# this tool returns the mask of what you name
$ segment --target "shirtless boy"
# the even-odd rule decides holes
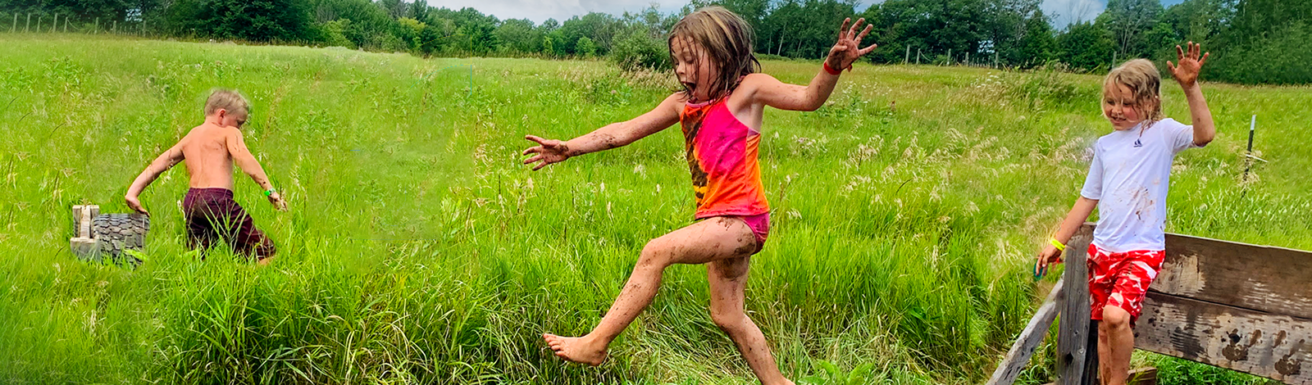
[[[270,202],[279,210],[286,211],[286,204],[272,185],[258,162],[247,149],[240,129],[248,118],[249,102],[236,91],[220,89],[212,92],[204,106],[205,120],[203,124],[194,128],[176,144],[158,157],[134,180],[125,197],[127,205],[138,212],[147,213],[138,198],[139,194],[161,174],[180,162],[185,161],[190,183],[183,205],[189,247],[207,249],[217,240],[223,240],[237,253],[257,257],[260,264],[265,265],[276,252],[273,242],[254,226],[252,219],[233,199],[233,163],[237,165],[263,189]]]

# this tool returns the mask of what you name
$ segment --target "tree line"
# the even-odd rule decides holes
[[[856,0],[694,0],[679,12],[663,13],[654,7],[618,15],[595,13],[538,23],[525,19],[501,19],[469,7],[457,10],[427,5],[424,1],[383,0],[0,0],[0,24],[8,14],[14,21],[11,31],[23,24],[14,14],[58,15],[85,28],[92,19],[112,21],[169,37],[223,39],[409,52],[426,56],[470,56],[607,57],[624,67],[669,68],[664,36],[679,18],[700,7],[719,4],[739,14],[754,27],[756,52],[764,57],[821,59],[832,45],[843,17],[864,17],[875,27],[866,42],[882,45],[869,59],[875,63],[967,64],[1027,68],[1050,66],[1078,71],[1100,72],[1131,58],[1148,58],[1160,62],[1174,58],[1174,45],[1187,41],[1199,42],[1213,54],[1204,79],[1253,84],[1312,84],[1312,22],[1312,0],[1188,0],[1166,8],[1157,0],[1109,0],[1105,11],[1094,19],[1057,28],[1039,6],[1042,0],[888,0],[862,9]]]

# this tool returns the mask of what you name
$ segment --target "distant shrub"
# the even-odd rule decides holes
[[[597,49],[596,44],[588,37],[584,36],[579,38],[576,44],[576,52],[579,56],[586,57],[591,57],[595,56]]]
[[[666,43],[643,32],[633,32],[614,43],[610,55],[610,60],[624,70],[629,71],[641,69],[646,69],[662,71],[671,69],[672,66]]]
[[[318,27],[320,39],[325,46],[338,46],[353,49],[357,47],[352,41],[348,39],[345,33],[351,22],[349,19],[339,19],[324,23]]]

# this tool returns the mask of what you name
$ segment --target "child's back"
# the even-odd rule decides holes
[[[234,185],[233,170],[233,158],[229,147],[229,143],[233,136],[239,134],[238,129],[206,123],[194,128],[183,138],[179,142],[176,147],[182,152],[190,180],[189,187],[194,188],[221,188],[232,190]]]

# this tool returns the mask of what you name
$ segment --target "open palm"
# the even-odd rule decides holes
[[[845,69],[849,69],[852,64],[861,57],[873,51],[877,47],[877,43],[864,48],[860,48],[860,44],[862,40],[870,31],[872,26],[868,25],[858,34],[857,29],[865,22],[864,18],[859,19],[856,23],[852,23],[849,29],[850,18],[846,18],[843,23],[838,40],[833,48],[832,48],[826,61],[830,67],[838,70]]]
[[[1210,53],[1202,53],[1200,58],[1201,48],[1201,44],[1194,44],[1192,41],[1187,43],[1187,52],[1177,44],[1178,64],[1174,64],[1168,60],[1167,64],[1172,74],[1181,85],[1187,88],[1193,86],[1196,82],[1202,66]]]

